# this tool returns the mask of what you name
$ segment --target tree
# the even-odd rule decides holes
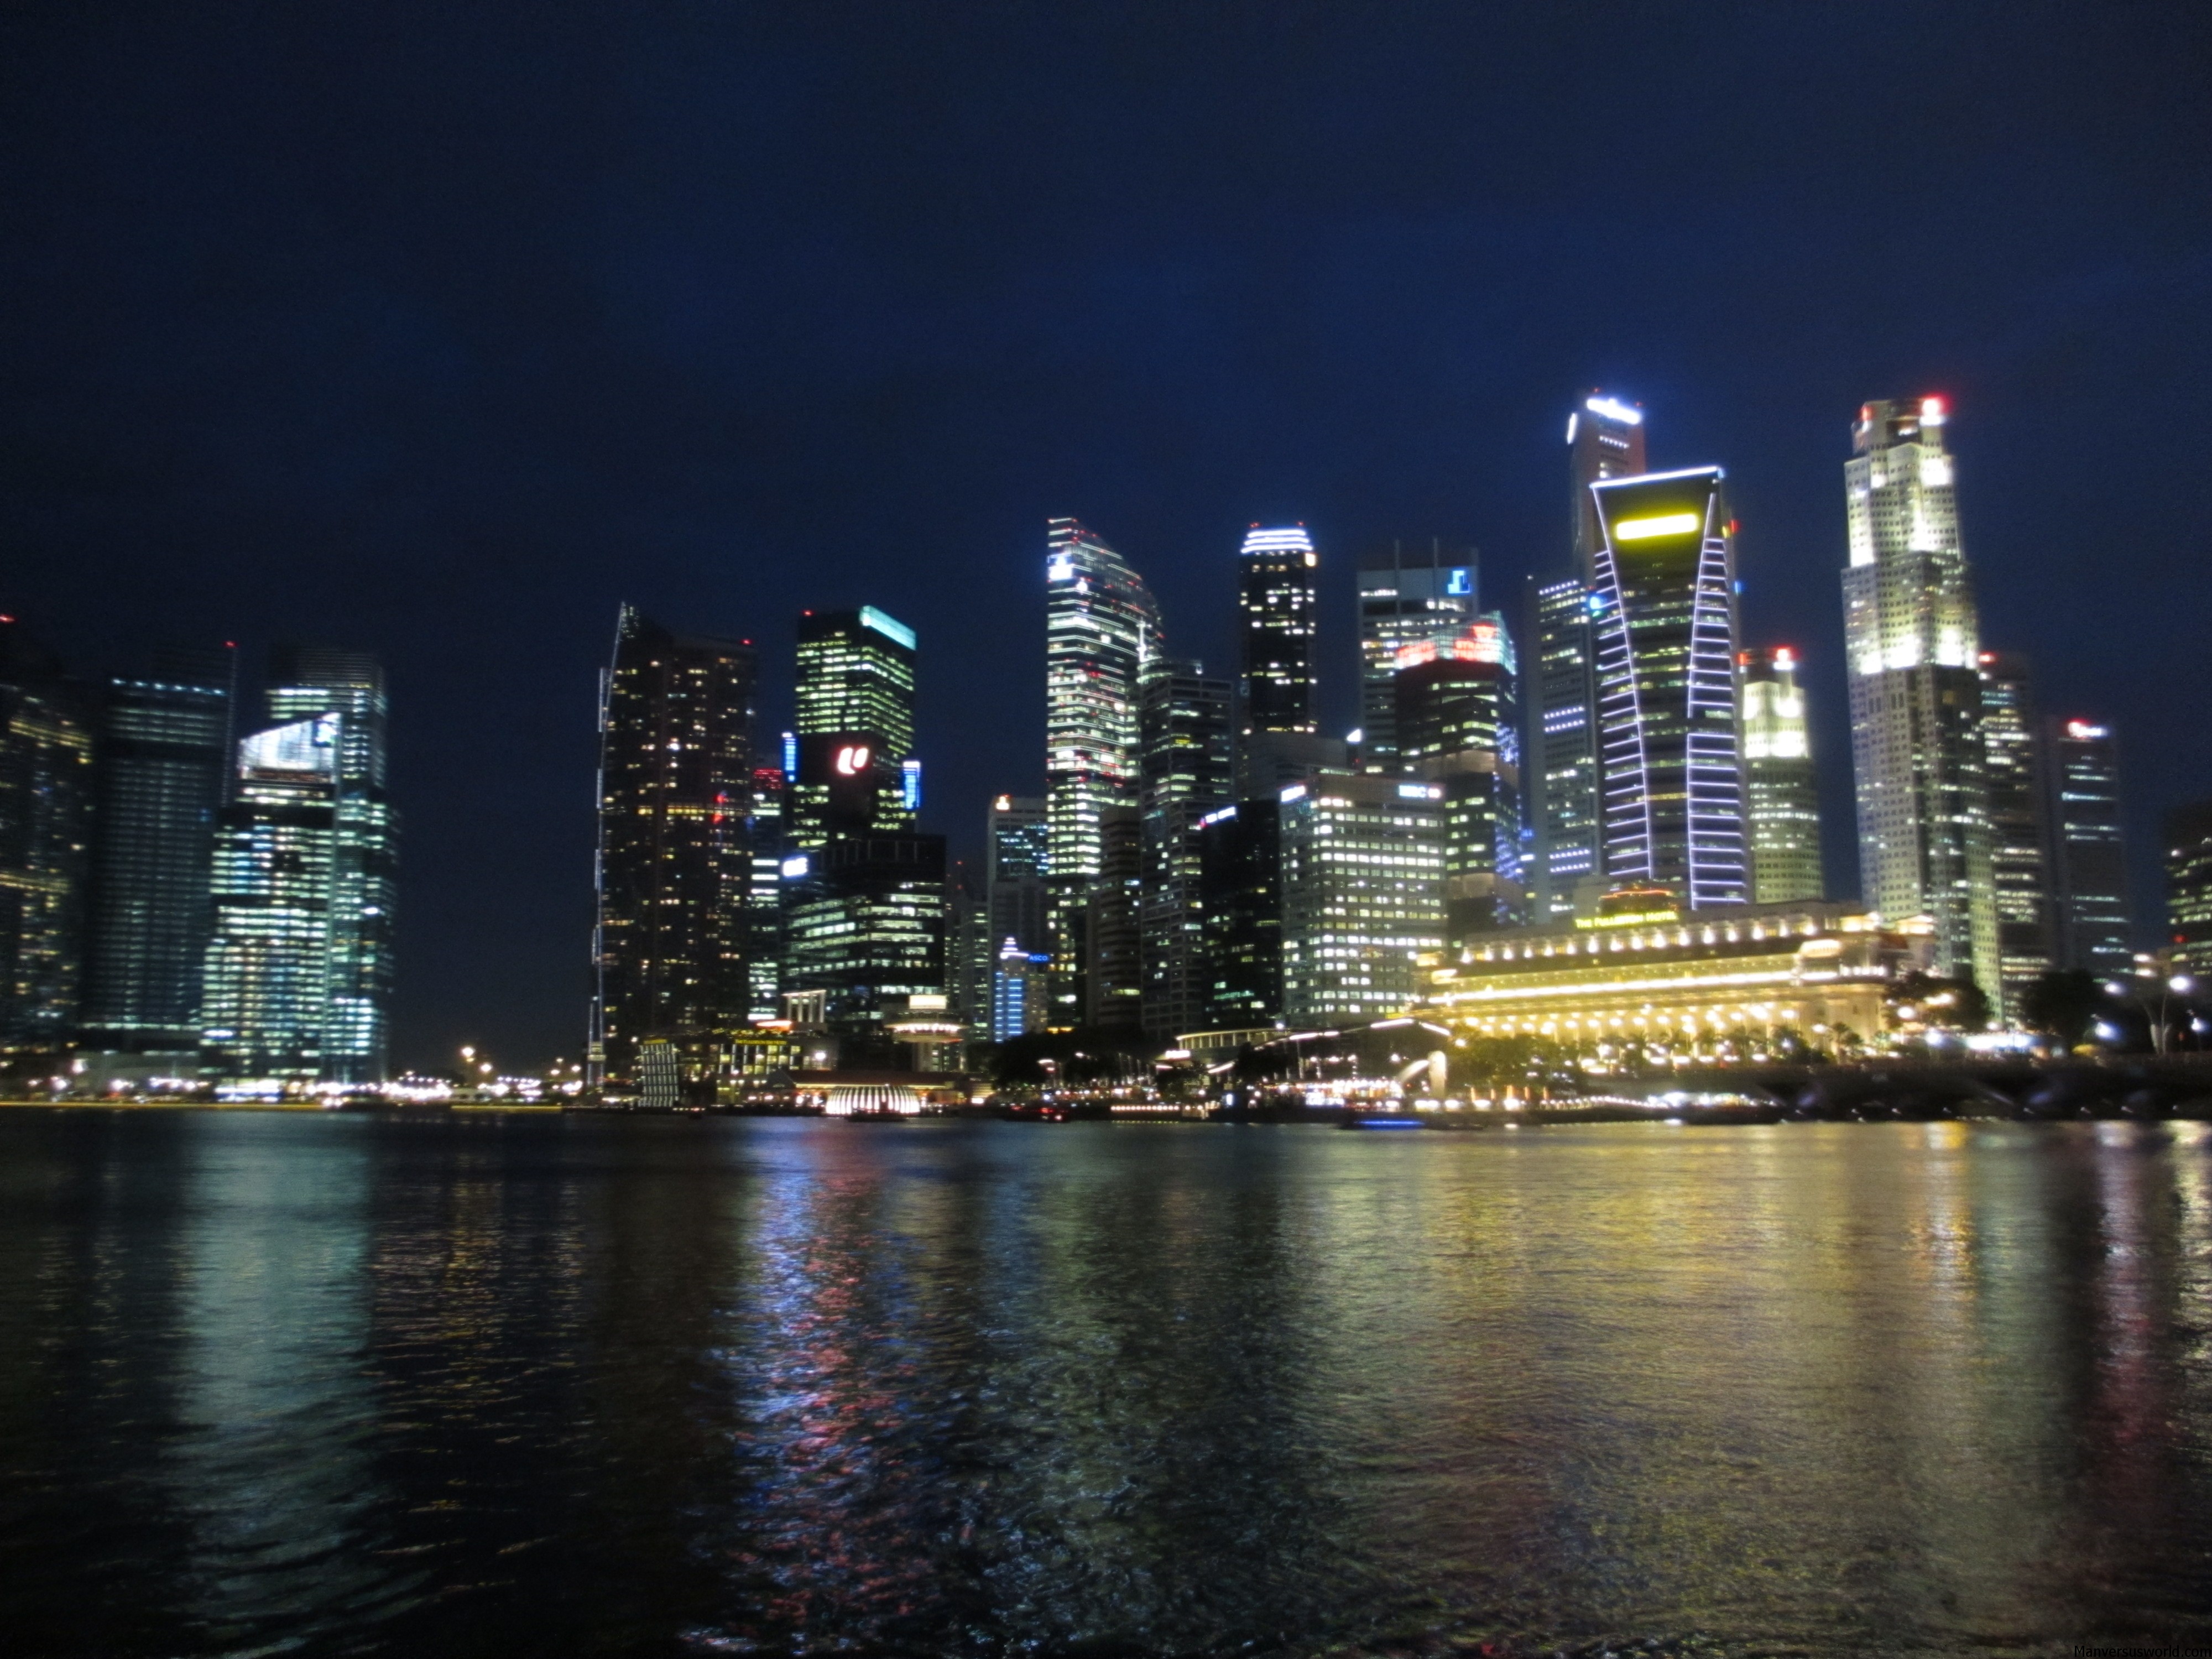
[[[2045,971],[2023,992],[2021,1001],[2021,1018],[2028,1028],[2051,1038],[2063,1049],[2069,1050],[2085,1041],[2105,1003],[2105,989],[2097,976],[2087,970]]]
[[[1887,999],[1893,1016],[1931,1028],[1971,1032],[1986,1030],[1991,1012],[1988,999],[1970,976],[1947,978],[1915,970],[1902,976],[1891,988]]]

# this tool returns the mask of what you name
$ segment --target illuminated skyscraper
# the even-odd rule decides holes
[[[1443,837],[1443,892],[1446,945],[1456,951],[1478,935],[1527,921],[1516,663],[1502,618],[1486,618],[1470,624],[1464,636],[1440,646],[1425,640],[1401,648],[1395,676],[1395,728],[1402,762],[1407,771],[1434,787],[1442,803]]]
[[[1867,404],[1853,428],[1854,454],[1846,466],[1850,564],[1844,575],[1847,652],[1863,899],[1892,921],[1926,915],[1934,924],[1936,971],[1972,978],[1994,998],[2002,989],[1978,664],[1978,620],[1959,531],[1953,460],[1943,446],[1946,410],[1941,398]]]
[[[1817,782],[1810,747],[1804,692],[1798,684],[1796,653],[1786,647],[1740,653],[1742,736],[1754,902],[1783,903],[1823,897],[1823,879]]]
[[[1146,583],[1110,548],[1071,518],[1049,520],[1047,569],[1047,798],[1054,986],[1050,1024],[1070,1026],[1081,1023],[1085,1006],[1085,918],[1090,890],[1104,872],[1105,815],[1111,808],[1139,806],[1139,690],[1144,670],[1164,648],[1158,607]]]
[[[1200,818],[1231,800],[1234,785],[1234,688],[1227,680],[1206,678],[1201,664],[1164,659],[1155,662],[1140,690],[1143,868],[1140,925],[1143,939],[1143,1024],[1147,1032],[1164,1038],[1202,1027],[1207,994],[1202,963],[1197,828]]]
[[[21,635],[20,623],[0,619],[0,1054],[56,1055],[70,1036],[81,990],[85,886],[94,801],[94,724],[85,697],[64,677],[59,661]]]
[[[916,998],[945,998],[948,973],[945,842],[942,836],[906,832],[841,836],[787,861],[785,991],[823,993],[823,1020],[837,1039],[837,1063],[843,1067],[901,1067],[902,1046],[887,1025]]]
[[[210,873],[216,822],[230,777],[235,653],[224,649],[159,653],[146,676],[111,680],[101,707],[98,793],[81,1047],[139,1056],[167,1055],[167,1065],[143,1067],[144,1075],[190,1076],[197,1073],[204,967],[213,923]]]
[[[915,633],[874,606],[854,611],[804,613],[799,625],[796,720],[799,775],[792,792],[792,835],[795,846],[811,849],[836,835],[911,829],[919,803],[920,769],[914,754]]]
[[[599,836],[592,1060],[618,1088],[637,1081],[637,1046],[644,1038],[695,1037],[745,1024],[768,986],[755,984],[749,957],[760,945],[751,900],[756,879],[748,821],[754,814],[756,651],[750,641],[675,635],[623,605],[611,665],[602,683]]]
[[[2045,749],[2027,659],[2017,653],[1985,651],[1978,653],[1994,902],[1998,927],[1999,975],[2004,1011],[2017,1015],[2021,994],[2055,964]]]
[[[1434,962],[1444,947],[1443,884],[1445,855],[1443,790],[1438,785],[1386,775],[1338,773],[1285,792],[1281,811],[1282,968],[1285,1015],[1297,1026],[1369,1021],[1402,1011],[1425,987],[1420,958]]]
[[[2198,976],[2212,975],[2212,799],[2185,803],[2169,812],[2164,826],[2167,938],[2174,965],[2182,971]]]
[[[1047,908],[1048,836],[1046,800],[1002,794],[994,799],[988,818],[985,884],[989,929],[995,948],[1012,939],[1025,956],[1048,952],[1050,939]]]
[[[2116,738],[2110,727],[2077,719],[2057,719],[2047,726],[2047,780],[2057,966],[2107,975],[2128,973],[2134,967]]]
[[[1573,912],[1578,888],[1590,900],[1606,885],[1595,641],[1591,602],[1602,537],[1592,484],[1646,472],[1646,431],[1641,410],[1594,391],[1569,417],[1571,546],[1567,575],[1531,583],[1528,617],[1533,645],[1529,803],[1535,834],[1535,897],[1538,909],[1547,916]]]
[[[1397,541],[1361,556],[1358,571],[1362,703],[1361,750],[1367,770],[1399,772],[1394,680],[1400,651],[1418,644],[1442,646],[1462,636],[1476,615],[1479,556],[1472,546],[1449,546],[1434,538],[1424,548]]]
[[[1317,556],[1303,526],[1267,528],[1254,525],[1243,541],[1240,559],[1239,601],[1243,642],[1243,731],[1308,733],[1316,732],[1314,646],[1317,621]]]
[[[1735,678],[1735,625],[1731,537],[1720,468],[1708,467],[1603,481],[1590,486],[1601,536],[1591,595],[1602,804],[1604,872],[1608,882],[1666,885],[1692,908],[1747,902],[1750,896]]]

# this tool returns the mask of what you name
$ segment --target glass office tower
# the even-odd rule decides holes
[[[1434,962],[1444,947],[1445,830],[1442,787],[1378,774],[1325,774],[1312,783],[1287,789],[1280,804],[1283,992],[1286,1018],[1297,1027],[1365,1022],[1404,1011],[1423,988],[1421,958]]]
[[[1002,794],[994,799],[987,821],[985,893],[994,956],[1011,939],[1024,957],[1048,952],[1050,940],[1047,910],[1048,836],[1046,799]]]
[[[1048,875],[1054,975],[1049,1024],[1066,1027],[1082,1023],[1089,1000],[1084,983],[1089,955],[1085,921],[1091,888],[1102,878],[1105,860],[1105,819],[1109,809],[1140,806],[1139,697],[1145,669],[1164,650],[1159,609],[1146,584],[1105,543],[1072,518],[1049,520],[1046,568],[1047,640],[1046,760]]]
[[[1314,647],[1317,621],[1317,555],[1304,526],[1267,528],[1254,525],[1243,540],[1239,563],[1239,607],[1243,644],[1243,732],[1309,733],[1316,732]]]
[[[33,1062],[59,1054],[71,1035],[81,990],[85,890],[94,802],[94,720],[87,698],[64,678],[59,661],[25,635],[19,623],[0,620],[0,1054]]]
[[[1219,1030],[1264,1029],[1280,1025],[1283,1018],[1282,878],[1279,800],[1266,797],[1222,807],[1200,819],[1198,841],[1205,1006],[1200,1029]]]
[[[1789,647],[1739,653],[1744,763],[1754,900],[1761,905],[1820,898],[1824,889],[1817,783],[1810,747],[1805,696],[1797,681],[1797,654]]]
[[[1201,1027],[1207,993],[1203,969],[1197,830],[1200,818],[1232,800],[1234,786],[1234,687],[1225,679],[1206,678],[1200,663],[1162,659],[1146,674],[1140,693],[1142,836],[1141,929],[1144,1029],[1161,1039]]]
[[[1545,917],[1573,914],[1578,892],[1590,904],[1607,885],[1595,640],[1591,601],[1603,537],[1592,485],[1647,472],[1647,429],[1641,409],[1594,390],[1569,416],[1565,437],[1570,452],[1571,539],[1568,571],[1564,576],[1531,580],[1527,609],[1531,652],[1529,806],[1537,845],[1534,864],[1535,908]]]
[[[81,1047],[118,1056],[146,1057],[142,1072],[180,1078],[197,1075],[201,1026],[202,979],[214,921],[210,878],[217,815],[224,803],[230,774],[235,675],[234,649],[161,652],[143,677],[113,678],[106,687],[100,719],[100,752]]]
[[[1523,880],[1524,822],[1522,801],[1516,669],[1509,635],[1499,619],[1473,623],[1465,636],[1441,646],[1424,641],[1401,648],[1395,678],[1395,730],[1405,769],[1438,789],[1443,806],[1444,931],[1448,949],[1457,951],[1479,935],[1528,921]]]
[[[835,835],[911,829],[918,804],[919,763],[914,756],[916,636],[912,629],[873,606],[851,611],[803,613],[799,626],[796,697],[797,778],[791,793],[792,840],[800,848],[817,848]]]
[[[677,635],[623,605],[611,665],[602,678],[598,915],[592,1055],[596,1075],[620,1090],[637,1083],[638,1044],[644,1040],[698,1036],[747,1022],[766,986],[756,984],[749,957],[758,947],[750,818],[754,818],[756,651],[750,641]]]
[[[2109,726],[2077,719],[2055,719],[2048,724],[2046,772],[2057,965],[2111,976],[2129,972],[2134,968],[2116,738]]]
[[[1924,916],[1933,922],[1936,971],[1972,979],[1994,998],[2002,989],[1983,726],[1978,619],[1960,536],[1954,461],[1943,443],[1948,411],[1940,398],[1866,404],[1853,428],[1854,454],[1846,465],[1849,566],[1844,574],[1846,639],[1863,899],[1890,921]]]
[[[1735,677],[1736,634],[1731,536],[1719,468],[1707,467],[1600,482],[1590,487],[1601,537],[1590,599],[1595,665],[1604,872],[1609,883],[1666,885],[1692,908],[1748,902],[1750,891]]]
[[[1401,771],[1395,726],[1395,677],[1400,651],[1415,645],[1443,646],[1461,637],[1476,617],[1479,567],[1477,550],[1432,538],[1425,547],[1396,541],[1361,556],[1358,574],[1362,693],[1361,751],[1364,770]]]
[[[2018,653],[1978,653],[1993,894],[1998,933],[1999,977],[2004,1012],[2017,1015],[2021,993],[2055,965],[2045,745],[2027,659]]]

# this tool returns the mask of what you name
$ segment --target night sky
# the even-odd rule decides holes
[[[2155,924],[2157,814],[2212,783],[2205,697],[2212,535],[2212,9],[2179,4],[1335,5],[320,3],[296,6],[16,4],[0,30],[0,601],[88,674],[128,669],[155,641],[310,640],[376,650],[391,669],[395,792],[404,816],[398,1060],[435,1064],[467,1040],[518,1066],[578,1051],[586,1007],[596,679],[623,599],[674,628],[748,636],[764,647],[769,732],[784,720],[799,609],[873,602],[920,629],[927,823],[974,853],[989,794],[1041,788],[1043,520],[1080,516],[1151,579],[1175,647],[1227,670],[1236,546],[1250,521],[1304,520],[1323,550],[1330,724],[1352,723],[1351,577],[1358,550],[1389,534],[1473,538],[1493,603],[1565,557],[1565,413],[1595,384],[1645,406],[1655,466],[1726,465],[1741,524],[1747,643],[1796,643],[1810,659],[1836,890],[1854,885],[1839,599],[1848,423],[1868,398],[1946,393],[1986,643],[2031,653],[2051,709],[2112,720],[2124,736],[2141,921]]]

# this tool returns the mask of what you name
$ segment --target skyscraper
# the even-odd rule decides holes
[[[1018,945],[1024,956],[1048,952],[1050,941],[1047,907],[1048,836],[1046,801],[1042,799],[1001,794],[994,799],[987,821],[985,897],[994,955],[1010,939]]]
[[[901,1044],[887,1025],[916,998],[944,998],[948,970],[945,842],[943,836],[908,830],[838,836],[787,861],[785,989],[788,993],[823,992],[823,1022],[837,1038],[837,1063],[843,1067],[899,1066]]]
[[[2128,902],[2117,742],[2110,727],[2078,719],[2053,719],[2047,726],[2047,778],[2057,959],[2061,968],[2114,975],[2133,968],[2130,908]]]
[[[1395,678],[1395,730],[1404,767],[1435,787],[1443,806],[1444,933],[1448,947],[1456,951],[1480,934],[1526,922],[1528,914],[1522,869],[1524,828],[1521,785],[1516,666],[1509,635],[1499,620],[1472,623],[1464,637],[1440,645],[1425,640],[1401,647]]]
[[[1571,494],[1569,572],[1563,577],[1531,580],[1527,615],[1533,644],[1528,806],[1535,834],[1536,907],[1547,915],[1566,915],[1576,908],[1577,890],[1591,902],[1606,884],[1596,647],[1591,605],[1603,535],[1592,485],[1647,472],[1645,419],[1640,409],[1594,390],[1570,416],[1567,427]]]
[[[1866,404],[1853,428],[1854,454],[1846,465],[1850,563],[1843,580],[1863,898],[1890,921],[1924,915],[1933,921],[1936,971],[1972,979],[1993,997],[2002,986],[1989,817],[1976,611],[1960,536],[1953,459],[1943,447],[1946,408],[1940,398]]]
[[[1314,646],[1317,621],[1317,555],[1304,526],[1264,527],[1255,525],[1245,537],[1240,556],[1239,591],[1244,702],[1243,731],[1310,733],[1316,732]]]
[[[85,887],[94,799],[94,723],[82,692],[64,678],[59,661],[23,635],[20,623],[0,620],[0,1054],[30,1058],[58,1054],[71,1032],[81,991]]]
[[[2169,812],[2164,823],[2167,939],[2175,968],[2197,976],[2212,975],[2212,799],[2199,799],[2179,805]]]
[[[245,1079],[354,1083],[381,1081],[387,1067],[398,826],[386,790],[386,695],[382,666],[368,653],[321,647],[280,647],[272,653],[264,704],[273,726],[241,741],[231,801],[220,814],[210,882],[216,915],[204,974],[202,1027],[208,1055],[222,1075]]]
[[[1425,547],[1395,541],[1361,556],[1358,570],[1362,707],[1361,750],[1368,770],[1399,771],[1394,679],[1399,652],[1415,644],[1442,646],[1461,637],[1475,617],[1479,568],[1477,550],[1431,539]]]
[[[235,653],[222,649],[161,652],[144,676],[110,680],[102,705],[81,1046],[145,1058],[139,1069],[173,1077],[197,1074],[203,975],[214,920],[210,875],[216,823],[230,775]],[[108,1069],[131,1069],[127,1060]]]
[[[1749,890],[1735,678],[1735,632],[1732,544],[1720,468],[1708,467],[1603,481],[1590,486],[1601,537],[1591,595],[1601,787],[1604,874],[1609,882],[1666,885],[1692,908],[1747,902]]]
[[[1819,802],[1803,690],[1798,685],[1796,653],[1789,647],[1739,653],[1745,774],[1754,902],[1762,904],[1790,902],[1823,896]]]
[[[345,982],[337,973],[346,919],[339,908],[338,844],[343,791],[343,717],[327,712],[255,732],[239,743],[232,799],[219,815],[210,877],[214,922],[204,972],[203,1038],[206,1059],[219,1077],[294,1085],[349,1079],[341,1051],[353,1034],[332,1005]]]
[[[1140,693],[1143,869],[1140,912],[1143,957],[1143,1024],[1147,1032],[1165,1038],[1203,1025],[1206,995],[1202,961],[1197,832],[1200,819],[1231,800],[1234,784],[1234,688],[1228,680],[1206,678],[1200,663],[1161,659],[1146,675]]]
[[[915,632],[872,605],[856,610],[804,614],[799,621],[796,697],[797,779],[792,791],[792,839],[801,848],[817,848],[835,835],[911,829],[919,803],[919,763],[914,756]]]
[[[592,1056],[605,1079],[621,1087],[636,1083],[637,1046],[642,1039],[702,1035],[747,1021],[757,998],[747,954],[755,945],[752,852],[746,824],[753,811],[756,652],[750,641],[676,635],[623,605],[611,665],[602,681],[599,837]]]
[[[1144,842],[1141,814],[1136,806],[1105,807],[1101,815],[1102,848],[1100,872],[1087,887],[1083,922],[1083,1024],[1127,1030],[1140,1027],[1143,1022],[1144,969],[1142,919]]]
[[[1999,978],[2004,1012],[2016,1015],[2022,993],[2055,964],[2045,747],[2027,659],[2017,653],[1978,653],[1994,904],[1998,928]]]
[[[1371,1020],[1403,1010],[1422,988],[1419,958],[1440,954],[1444,945],[1443,882],[1445,857],[1442,787],[1387,775],[1339,774],[1285,791],[1281,809],[1282,969],[1285,1016],[1296,1025],[1335,1024]]]
[[[1261,1029],[1279,1025],[1283,1018],[1282,878],[1279,800],[1263,797],[1219,808],[1200,818],[1198,831],[1204,1007],[1197,1029],[1224,1030]]]
[[[1073,1026],[1084,1018],[1087,901],[1104,867],[1104,817],[1110,808],[1139,806],[1139,688],[1145,667],[1164,649],[1158,607],[1146,583],[1109,547],[1072,518],[1049,520],[1047,567],[1047,796],[1051,945],[1054,964],[1051,1024]]]

